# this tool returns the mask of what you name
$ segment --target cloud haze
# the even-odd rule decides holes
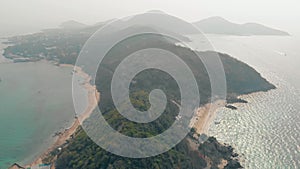
[[[163,11],[189,21],[194,21],[213,16],[221,16],[234,22],[242,23],[245,22],[259,22],[277,28],[292,32],[297,31],[300,26],[295,24],[299,21],[300,17],[299,7],[300,2],[296,0],[262,0],[228,0],[224,1],[214,0],[151,0],[105,0],[28,0],[24,1],[16,0],[0,0],[0,35],[36,31],[44,28],[55,27],[60,23],[67,20],[76,20],[84,23],[91,24],[113,18],[117,18],[143,12],[154,9]]]

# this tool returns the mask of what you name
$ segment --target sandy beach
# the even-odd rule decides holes
[[[217,111],[220,107],[224,107],[226,103],[226,101],[224,100],[218,100],[212,103],[208,103],[203,106],[202,106],[195,110],[194,116],[191,121],[190,126],[196,129],[196,133],[201,134],[208,134],[208,130],[210,125],[212,124],[215,119]]]
[[[39,156],[30,164],[25,166],[25,168],[30,167],[36,166],[43,163],[42,160],[48,156],[52,151],[59,148],[64,144],[65,144],[68,139],[75,133],[77,129],[85,119],[86,119],[91,115],[93,111],[96,107],[100,98],[100,93],[97,91],[96,86],[92,86],[90,83],[91,77],[83,71],[80,67],[76,67],[72,65],[66,64],[62,64],[58,66],[65,67],[70,67],[74,68],[74,70],[75,74],[83,78],[84,79],[84,83],[82,83],[83,87],[87,90],[88,94],[88,104],[85,110],[79,117],[75,118],[73,124],[68,128],[58,134],[55,142],[43,153]],[[54,165],[50,168],[55,169]]]

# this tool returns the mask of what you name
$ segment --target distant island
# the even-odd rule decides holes
[[[60,26],[61,28],[66,29],[82,29],[88,26],[84,24],[73,20],[68,20],[70,21],[63,22]]]
[[[289,36],[289,33],[279,30],[275,29],[256,23],[251,23],[239,24],[233,23],[221,17],[212,17],[192,23],[205,33],[214,34],[235,35],[241,36],[262,35],[268,35],[285,36]]]

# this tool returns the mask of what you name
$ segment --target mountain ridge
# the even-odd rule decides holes
[[[239,24],[231,22],[223,18],[218,16],[213,16],[215,17],[211,17],[198,21],[192,23],[204,32],[204,33],[215,34],[236,35],[242,36],[261,35],[269,35],[286,36],[291,35],[287,32],[277,29],[272,28],[258,23],[252,22],[248,22],[243,24]]]
[[[241,24],[235,23],[227,20],[219,16],[214,16],[194,22],[191,22],[204,33],[211,34],[235,35],[240,36],[264,35],[288,36],[291,36],[288,32],[278,29],[267,26],[266,25],[254,22],[248,22]],[[59,27],[60,29],[71,30],[82,30],[84,31],[89,30],[93,30],[95,31],[111,21],[123,22],[122,20],[116,19],[98,22],[92,25],[87,25],[77,21],[71,20],[61,23]],[[194,29],[188,29],[188,26],[184,25],[177,25],[176,21],[171,17],[167,17],[173,25],[174,29],[178,32],[182,34],[196,34],[199,32]],[[156,13],[164,13],[161,11],[150,11],[143,16],[143,21],[148,16],[147,20],[153,20],[152,15]],[[139,21],[141,16],[133,16],[130,20],[134,20]],[[167,22],[161,23],[166,24]],[[153,13],[149,15],[149,13]]]
[[[67,21],[66,21],[60,24],[59,27],[63,29],[82,29],[86,27],[88,27],[88,25],[82,23],[74,20],[69,20]]]

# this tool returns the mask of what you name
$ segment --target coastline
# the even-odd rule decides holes
[[[71,126],[66,128],[64,131],[59,133],[54,140],[53,144],[49,147],[40,155],[33,161],[29,164],[25,165],[25,168],[33,167],[43,163],[43,159],[47,158],[51,152],[58,149],[58,148],[62,148],[65,144],[72,136],[77,130],[81,123],[91,115],[94,109],[97,105],[101,94],[97,91],[96,86],[92,86],[90,83],[91,77],[80,68],[70,64],[60,64],[59,67],[69,67],[73,69],[75,74],[79,76],[84,79],[84,82],[80,84],[87,91],[88,99],[88,103],[85,110],[83,114],[74,119],[74,121]],[[217,113],[219,108],[225,107],[226,103],[226,100],[218,100],[211,103],[208,103],[196,109],[190,125],[196,129],[196,133],[200,135],[200,134],[204,134],[208,135],[209,128],[216,118]],[[51,169],[55,169],[55,165],[51,165]],[[246,96],[250,94],[246,94],[243,95],[238,96],[240,97]],[[266,92],[264,91],[253,92],[255,93]],[[53,64],[53,61],[48,63]],[[55,156],[54,161],[57,160]]]
[[[25,168],[33,167],[38,165],[43,164],[43,159],[47,158],[51,152],[59,148],[62,148],[64,145],[72,136],[77,130],[85,119],[89,118],[93,111],[96,107],[100,98],[100,93],[97,91],[96,86],[92,86],[90,83],[91,77],[80,68],[69,64],[62,64],[58,66],[65,67],[70,67],[74,68],[74,73],[84,79],[84,84],[80,84],[87,90],[88,94],[88,104],[83,114],[74,119],[73,124],[68,128],[67,128],[62,132],[58,134],[53,144],[44,152],[40,155],[31,163],[25,166]],[[191,121],[192,127],[196,129],[196,134],[208,134],[208,130],[210,126],[216,118],[217,110],[222,107],[226,105],[226,100],[218,100],[212,103],[208,103],[200,107],[195,110],[195,114]],[[51,165],[51,169],[55,169],[55,165]],[[57,160],[55,156],[54,161]]]
[[[87,92],[88,100],[88,104],[86,108],[83,113],[79,116],[74,118],[74,121],[71,126],[67,128],[62,132],[58,133],[56,137],[57,137],[51,146],[44,152],[40,155],[36,157],[34,161],[27,165],[25,165],[25,168],[33,167],[38,165],[43,164],[43,159],[44,159],[53,151],[57,149],[62,147],[72,136],[77,130],[80,126],[82,122],[90,116],[95,108],[97,107],[99,99],[100,99],[100,93],[97,91],[96,86],[92,86],[90,83],[91,77],[80,68],[70,64],[61,64],[58,66],[63,67],[72,67],[74,71],[75,74],[83,78],[84,80],[83,84],[81,84]],[[51,169],[55,168],[54,164],[52,167],[51,165]]]
[[[213,122],[215,120],[217,112],[218,109],[225,106],[226,105],[226,101],[224,100],[218,100],[212,103],[208,103],[196,109],[195,108],[194,116],[191,120],[190,126],[196,130],[194,131],[198,134],[208,134],[208,131],[210,126]]]
[[[1,39],[0,40],[0,52],[1,50],[0,57],[0,64],[8,63],[12,63],[12,60],[11,60],[7,58],[3,55],[4,53],[4,49],[10,46],[11,45],[5,44],[3,43],[7,41],[7,39],[3,39],[5,38]]]
[[[236,110],[235,108],[241,104],[248,104],[248,102],[247,97],[250,96],[268,92],[272,90],[276,90],[279,86],[275,86],[275,88],[250,93],[238,95],[237,98],[245,101],[247,102],[232,101],[234,102],[228,102],[228,100],[217,100],[211,103],[207,103],[204,105],[194,110],[194,115],[190,123],[190,127],[195,129],[196,134],[204,134],[208,135],[208,131],[210,126],[216,119],[217,113],[220,108],[224,108],[233,109],[225,106],[232,106],[236,107],[232,110]]]

